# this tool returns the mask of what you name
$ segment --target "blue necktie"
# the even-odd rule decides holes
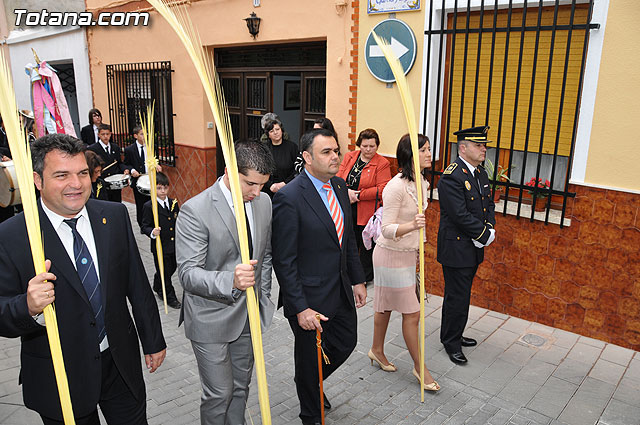
[[[73,244],[74,254],[77,271],[87,295],[95,317],[98,334],[98,341],[101,342],[106,334],[103,305],[101,297],[101,286],[97,275],[95,266],[88,248],[81,236],[78,232],[76,227],[78,218],[63,220],[71,228],[74,240]]]

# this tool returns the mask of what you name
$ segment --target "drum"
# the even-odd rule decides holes
[[[130,184],[130,176],[123,174],[115,174],[104,178],[108,190],[117,190],[122,189]]]
[[[151,192],[150,181],[149,175],[147,174],[143,174],[138,177],[138,179],[136,185],[136,187],[139,193],[143,195],[150,196]]]
[[[20,191],[18,186],[17,175],[13,161],[8,161],[4,162],[0,162],[0,207],[6,207],[16,205],[21,203]]]

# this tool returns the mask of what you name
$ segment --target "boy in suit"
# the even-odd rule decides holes
[[[143,174],[147,174],[147,168],[146,161],[153,152],[148,153],[146,148],[144,131],[140,125],[133,128],[133,135],[135,142],[131,144],[124,149],[124,159],[125,167],[130,170],[131,178],[131,187],[133,191],[136,207],[136,213],[137,221],[140,227],[142,226],[142,217],[144,204],[150,200],[150,196],[142,193],[138,190],[137,185],[138,178]],[[162,168],[159,164],[156,169],[161,172]]]
[[[105,164],[102,173],[103,178],[122,173],[129,174],[129,171],[121,160],[121,152],[118,145],[110,143],[111,135],[111,126],[107,124],[100,124],[98,127],[98,133],[99,141],[89,146],[87,149],[93,151],[101,157]],[[107,189],[106,194],[109,201],[121,202],[121,189]]]
[[[175,225],[179,210],[177,200],[168,198],[169,180],[167,176],[161,172],[157,172],[156,179],[157,199],[148,201],[144,204],[143,208],[141,228],[141,232],[150,237],[151,242],[150,244],[153,255],[156,272],[154,276],[153,289],[161,300],[163,298],[158,258],[158,254],[156,250],[156,237],[160,234],[162,246],[164,265],[164,272],[167,302],[169,306],[175,309],[180,309],[182,304],[178,300],[171,282],[171,278],[177,267],[175,251]],[[152,202],[158,202],[158,213],[159,227],[154,226],[152,207]]]

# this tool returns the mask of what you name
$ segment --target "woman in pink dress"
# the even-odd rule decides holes
[[[398,144],[396,155],[400,172],[389,181],[382,194],[383,201],[382,232],[376,243],[373,254],[374,278],[374,331],[372,347],[368,354],[372,363],[377,362],[382,369],[389,372],[394,372],[398,369],[384,355],[384,340],[392,310],[402,314],[402,329],[405,342],[414,364],[413,375],[419,379],[420,360],[418,327],[420,306],[416,294],[416,269],[419,246],[419,229],[425,227],[425,215],[417,212],[418,205],[410,137],[408,134],[402,137]],[[424,169],[431,166],[431,156],[427,137],[419,134],[419,159],[420,169],[418,175],[422,182],[422,199],[426,201],[429,184],[423,176]],[[424,389],[437,392],[440,388],[425,366]]]

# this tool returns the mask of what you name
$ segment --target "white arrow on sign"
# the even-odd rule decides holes
[[[399,41],[393,37],[391,37],[391,48],[396,57],[399,59],[410,50]],[[381,48],[376,44],[370,46],[370,50],[369,55],[371,57],[383,57],[384,55]]]

